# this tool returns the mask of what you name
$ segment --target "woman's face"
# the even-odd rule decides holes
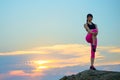
[[[90,16],[86,19],[90,22],[92,21],[92,17]]]

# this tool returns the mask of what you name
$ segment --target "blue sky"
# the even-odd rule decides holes
[[[120,41],[119,34],[120,26],[119,28],[120,19],[119,21],[120,16],[119,15],[120,13],[119,8],[120,8],[119,4],[120,0],[104,0],[100,1],[96,0],[91,1],[87,0],[62,0],[58,1],[54,0],[27,0],[19,0],[21,1],[15,0],[1,0],[0,3],[0,12],[1,10],[0,17],[0,22],[1,20],[0,27],[0,33],[1,39],[0,44],[0,50],[3,51],[10,51],[35,47],[37,46],[50,45],[59,44],[64,43],[62,44],[71,43],[75,43],[86,44],[84,40],[86,33],[83,27],[83,23],[84,24],[86,20],[86,15],[91,12],[94,16],[94,22],[98,25],[99,31],[99,37],[98,35],[99,41],[99,45],[114,45],[119,46],[119,39]]]
[[[120,52],[120,29],[119,25],[120,21],[120,15],[119,17],[120,11],[120,0],[65,0],[0,0],[0,60],[1,58],[0,65],[0,78],[3,80],[14,79],[18,80],[22,78],[25,79],[33,78],[34,75],[34,80],[48,80],[51,76],[52,80],[56,80],[62,76],[67,74],[77,73],[77,70],[73,70],[79,68],[79,66],[85,66],[84,69],[88,68],[89,63],[90,52],[90,48],[89,44],[85,40],[86,32],[83,26],[86,21],[86,16],[88,13],[92,13],[94,17],[93,22],[97,24],[99,30],[98,41],[98,46],[96,56],[96,65],[100,67],[100,69],[120,71],[119,69],[120,65],[120,58],[119,60]],[[58,74],[49,74],[54,73],[54,68]],[[107,67],[103,67],[103,65],[106,66]],[[5,67],[5,71],[3,71],[4,69]]]

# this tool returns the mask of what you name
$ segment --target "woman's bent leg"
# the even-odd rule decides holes
[[[86,36],[86,40],[88,43],[92,43],[92,34],[88,33]]]

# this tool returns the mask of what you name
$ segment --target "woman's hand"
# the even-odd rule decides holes
[[[97,32],[92,32],[90,29],[90,33],[94,34],[92,35],[97,35],[99,33]]]

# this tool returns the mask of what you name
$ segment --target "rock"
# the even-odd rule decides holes
[[[65,76],[59,80],[120,80],[120,72],[107,71],[93,70],[86,70],[84,71],[79,73],[75,75]]]

